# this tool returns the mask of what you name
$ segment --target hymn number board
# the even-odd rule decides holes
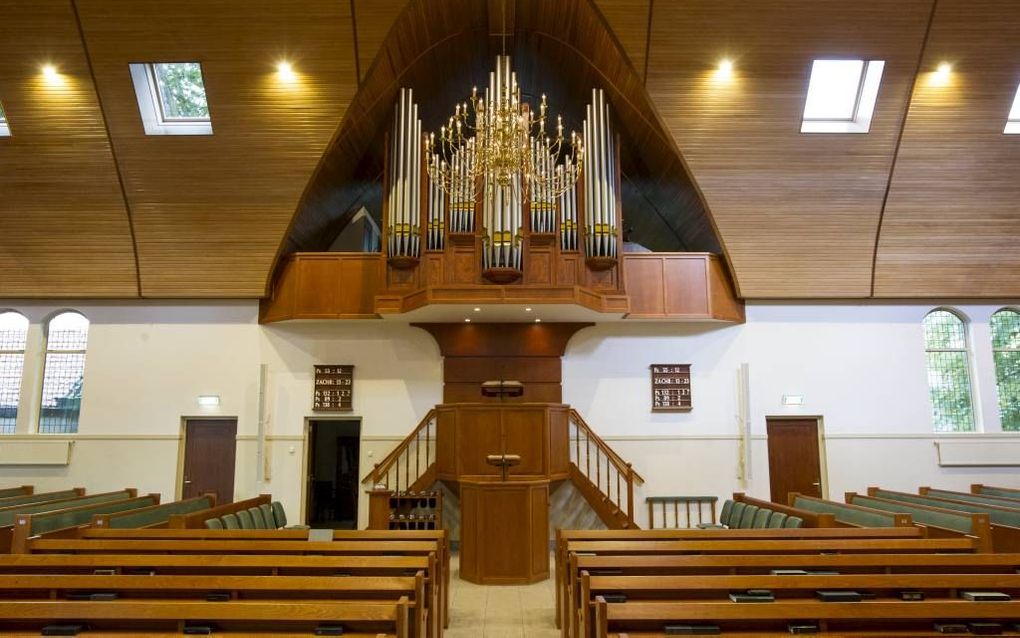
[[[690,411],[692,407],[691,382],[690,364],[651,364],[652,386],[652,412],[662,412]]]
[[[353,365],[314,365],[314,385],[313,410],[320,411],[334,411],[338,412],[353,411]]]

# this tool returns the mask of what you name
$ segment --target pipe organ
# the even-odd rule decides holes
[[[420,252],[421,185],[422,169],[421,123],[418,117],[417,105],[413,103],[412,89],[401,89],[394,119],[390,142],[388,164],[389,174],[386,212],[387,248],[390,263],[396,267],[410,267],[418,263]]]
[[[524,102],[508,57],[500,56],[484,92],[473,91],[471,102],[460,104],[439,133],[424,134],[411,89],[401,89],[388,142],[384,181],[384,243],[387,253],[386,289],[396,292],[440,285],[518,284],[525,286],[580,286],[607,292],[622,292],[622,275],[617,267],[622,241],[619,178],[618,143],[604,91],[594,88],[580,135],[569,137],[570,151],[565,148],[562,122],[547,125],[545,95],[536,109]]]
[[[592,89],[592,103],[588,105],[583,136],[585,149],[589,149],[590,155],[583,171],[586,261],[593,269],[602,269],[614,266],[618,255],[617,237],[618,219],[617,205],[618,201],[617,183],[618,175],[617,156],[608,107],[602,89]]]

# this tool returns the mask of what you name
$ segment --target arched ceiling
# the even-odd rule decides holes
[[[1014,0],[755,0],[596,0],[702,194],[742,295],[748,298],[1020,298],[1020,137],[1000,133],[1020,76],[1020,16]],[[0,0],[0,96],[15,136],[0,139],[0,297],[257,297],[265,293],[275,256],[309,180],[372,64],[387,65],[394,51],[381,49],[406,0],[133,0]],[[886,59],[886,69],[871,132],[866,135],[800,135],[798,128],[811,60],[836,54]],[[160,59],[201,60],[216,134],[199,138],[144,137],[126,64]],[[298,87],[280,87],[272,77],[275,60],[290,56],[302,77]],[[724,88],[710,82],[713,69],[723,55],[735,60],[734,81]],[[39,65],[55,62],[66,80],[59,92],[42,84]],[[926,76],[943,59],[955,65],[949,86],[927,85]],[[409,31],[399,36],[407,41],[423,35]]]

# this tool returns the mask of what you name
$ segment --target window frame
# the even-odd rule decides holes
[[[1020,429],[1006,429],[1005,424],[1002,420],[1003,416],[1002,389],[1000,383],[999,374],[998,353],[1017,353],[1020,357],[1020,347],[1014,348],[999,348],[995,346],[996,336],[993,324],[994,318],[1001,313],[1010,313],[1016,314],[1020,320],[1020,309],[1009,306],[1004,306],[992,313],[989,319],[989,332],[991,340],[992,356],[992,370],[995,381],[996,395],[996,405],[1000,420],[1000,429],[1005,432],[1020,432]]]
[[[0,137],[8,137],[12,136],[6,109],[3,104],[2,100],[0,100]],[[5,311],[0,311],[1,312],[7,312]]]
[[[837,58],[817,58],[812,61],[811,70],[808,75],[808,83],[801,115],[801,125],[800,132],[805,134],[826,133],[848,134],[868,134],[873,119],[884,70],[885,60]],[[849,118],[813,118],[807,116],[807,107],[812,85],[811,81],[816,63],[827,61],[862,62],[853,108]]]
[[[164,110],[162,95],[154,66],[158,64],[176,64],[191,63],[198,64],[204,87],[205,79],[201,61],[171,61],[160,62],[130,63],[129,67],[143,125],[146,135],[213,135],[211,105],[208,105],[208,94],[206,97],[209,113],[207,117],[168,117]]]
[[[38,407],[38,413],[35,430],[37,434],[46,435],[64,436],[78,433],[80,424],[81,404],[76,418],[73,431],[58,432],[50,431],[43,431],[42,427],[43,421],[43,413],[46,390],[46,375],[48,367],[48,359],[50,354],[79,354],[83,355],[82,374],[82,387],[84,387],[85,365],[83,359],[87,358],[88,340],[91,329],[92,323],[85,314],[77,310],[68,308],[54,312],[45,322],[41,378],[39,382]],[[51,328],[53,321],[66,314],[76,314],[82,317],[88,324],[85,341],[85,348],[80,350],[51,350],[50,345]]]
[[[950,307],[941,306],[932,309],[926,313],[922,319],[921,326],[925,360],[925,374],[928,393],[929,415],[931,419],[933,432],[939,435],[962,434],[973,434],[981,432],[978,409],[975,393],[975,371],[970,330],[970,320],[962,312]],[[970,405],[970,428],[966,429],[939,430],[935,418],[935,406],[932,400],[932,389],[930,377],[930,366],[928,358],[929,353],[962,353],[967,375],[967,393]],[[946,312],[952,315],[961,323],[964,342],[962,348],[937,348],[929,347],[926,322],[930,316],[937,312]]]
[[[0,356],[9,355],[21,355],[21,376],[18,383],[17,400],[15,407],[15,413],[14,417],[15,421],[13,430],[8,432],[0,428],[0,436],[9,436],[17,434],[17,420],[20,408],[22,393],[24,391],[25,371],[25,362],[28,345],[28,334],[30,330],[31,323],[27,316],[20,312],[11,308],[0,308],[0,316],[8,313],[17,315],[24,319],[25,325],[25,340],[20,350],[12,350],[0,348]]]
[[[1020,85],[1019,83],[1007,115],[1006,124],[1002,134],[1020,134]]]

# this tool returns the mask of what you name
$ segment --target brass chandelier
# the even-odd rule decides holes
[[[481,195],[483,190],[474,186],[480,182],[515,191],[517,197],[534,201],[536,192],[541,194],[541,199],[552,200],[574,186],[581,171],[584,151],[581,139],[574,131],[570,133],[569,150],[563,132],[562,118],[558,116],[555,131],[547,131],[547,103],[544,95],[536,113],[527,102],[522,101],[519,87],[508,56],[500,55],[497,59],[495,71],[490,73],[490,85],[480,97],[476,86],[469,101],[456,105],[453,114],[439,132],[438,139],[434,132],[427,137],[427,169],[429,177],[449,195],[468,193]]]

